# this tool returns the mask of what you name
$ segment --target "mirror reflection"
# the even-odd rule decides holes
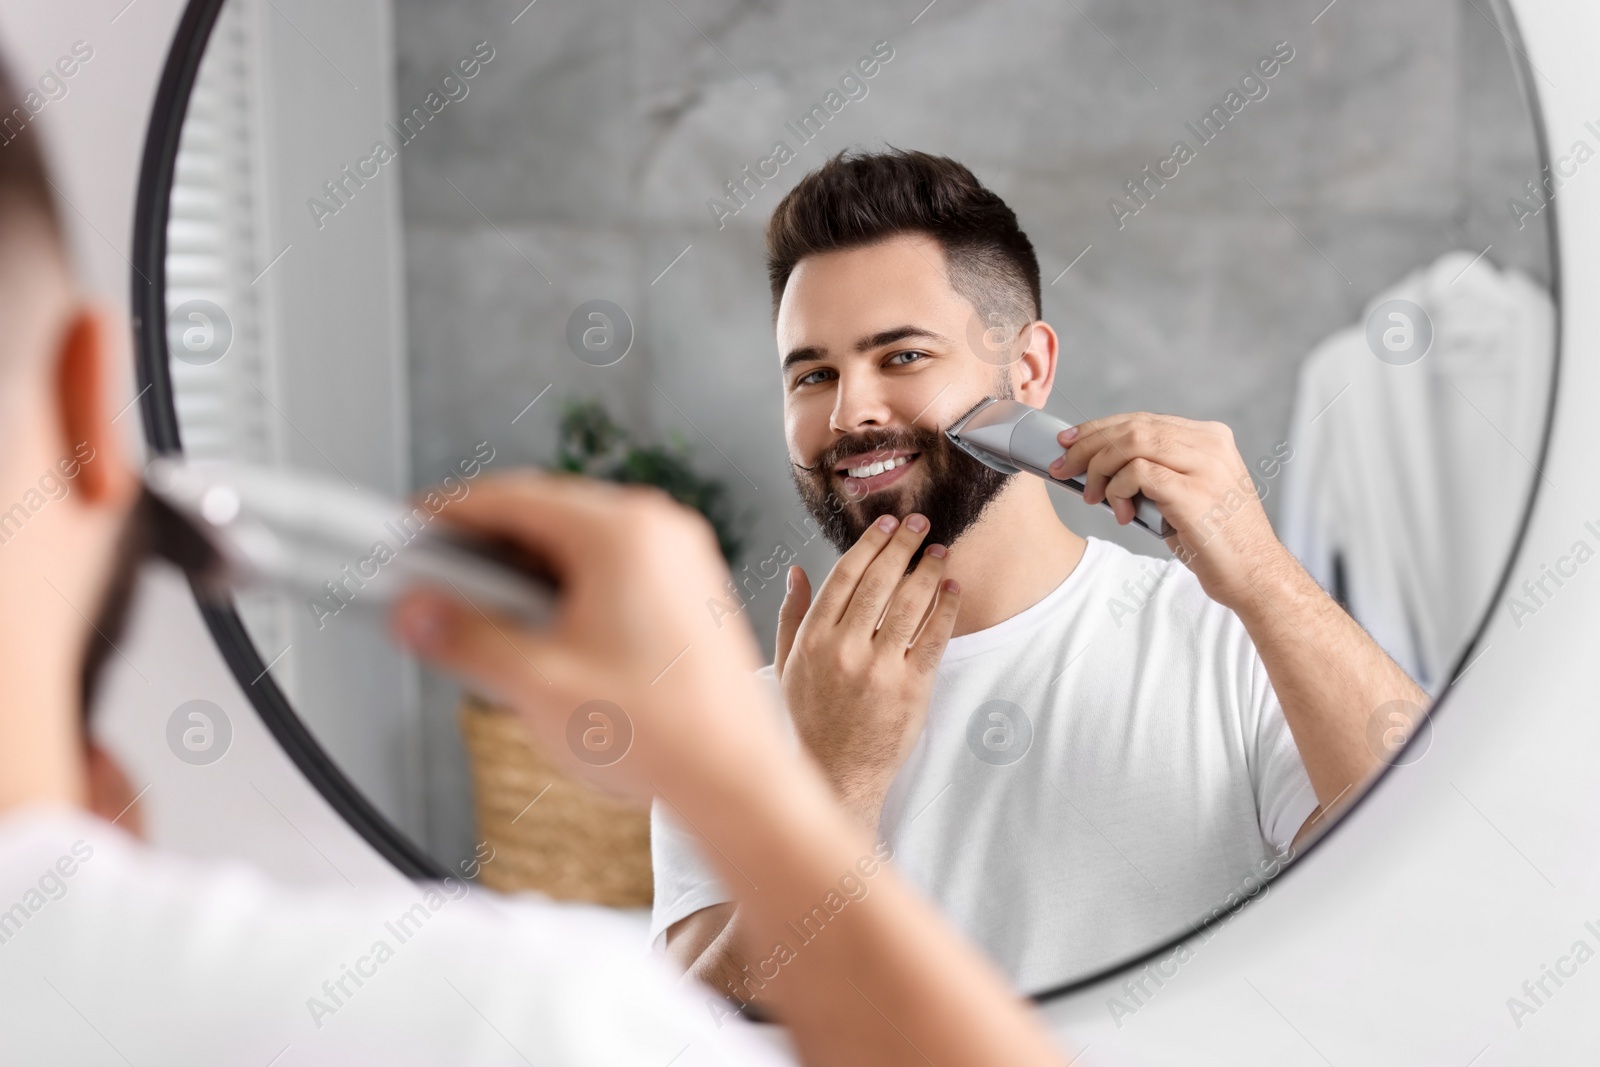
[[[1059,986],[1156,946],[1252,897],[1386,765],[1425,757],[1426,705],[1461,671],[1520,524],[1546,425],[1556,329],[1541,164],[1510,24],[1488,3],[1430,0],[1288,12],[1241,2],[1050,5],[1031,0],[864,9],[842,3],[541,3],[228,0],[211,38],[184,126],[167,239],[170,370],[186,453],[314,470],[417,501],[418,522],[432,522],[484,476],[529,465],[660,487],[707,517],[731,570],[710,618],[760,635],[785,727],[900,869],[1028,993]],[[829,921],[828,906],[791,924],[795,942],[750,955],[696,837],[664,797],[649,814],[581,786],[570,767],[615,758],[604,714],[564,752],[541,751],[507,713],[410,663],[361,604],[361,560],[315,598],[251,593],[238,608],[274,680],[345,775],[439,866],[494,886],[636,910],[642,934],[730,997],[760,1003],[760,977]]]

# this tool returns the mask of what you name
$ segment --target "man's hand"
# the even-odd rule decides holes
[[[754,677],[760,652],[747,626],[717,627],[703,608],[708,599],[720,596],[728,575],[708,523],[658,490],[618,486],[565,476],[521,472],[486,478],[442,512],[441,519],[522,544],[554,574],[561,596],[551,627],[535,633],[459,600],[447,591],[416,591],[402,602],[395,618],[411,648],[517,711],[551,753],[592,783],[647,803],[657,789],[674,800],[683,781],[727,786],[740,770],[726,755],[730,750],[765,756],[769,741],[782,741],[750,712],[768,699]],[[572,718],[590,701],[604,701],[598,726],[620,741],[614,758],[601,760],[573,745]]]
[[[1274,534],[1249,470],[1238,451],[1230,428],[1219,422],[1200,422],[1167,415],[1136,413],[1090,420],[1057,436],[1066,451],[1049,469],[1056,477],[1083,477],[1086,503],[1110,502],[1120,524],[1133,520],[1133,497],[1140,493],[1156,504],[1176,532],[1166,542],[1177,558],[1192,570],[1211,599],[1235,610],[1256,597],[1296,564]]]
[[[927,518],[914,513],[901,524],[891,515],[882,516],[837,563],[813,601],[806,573],[799,566],[790,570],[790,588],[779,614],[775,666],[786,706],[802,743],[818,762],[848,812],[874,834],[886,792],[920,732],[927,713],[935,671],[953,628],[959,605],[959,589],[954,581],[943,580],[947,552],[943,545],[930,545],[913,572],[905,577],[906,566],[928,530]]]

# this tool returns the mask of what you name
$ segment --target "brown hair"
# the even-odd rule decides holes
[[[1032,244],[1019,227],[1015,213],[962,164],[947,157],[892,148],[880,153],[839,153],[803,179],[780,201],[766,229],[769,277],[775,314],[795,265],[808,255],[860,247],[903,234],[924,234],[937,240],[946,254],[952,287],[983,314],[1000,310],[1009,322],[1028,322],[1041,316],[1040,270]]]
[[[0,218],[14,224],[16,214],[26,215],[46,225],[52,238],[64,246],[63,229],[36,132],[29,129],[34,117],[14,88],[6,66],[0,61]],[[0,224],[8,231],[11,225]]]

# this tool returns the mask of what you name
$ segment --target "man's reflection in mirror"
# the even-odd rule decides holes
[[[883,852],[1026,991],[1058,985],[1177,934],[1257,889],[1381,763],[1368,738],[1371,716],[1383,706],[1425,707],[1424,693],[1305,572],[1276,538],[1227,425],[1137,412],[1094,419],[1063,433],[1056,476],[1083,478],[1088,504],[1109,500],[1125,524],[1137,493],[1156,503],[1175,531],[1157,558],[1077,534],[1059,517],[1044,479],[999,473],[958,451],[942,431],[987,396],[1046,406],[1063,357],[1112,367],[1116,352],[1060,352],[1057,333],[1042,317],[1039,263],[1012,210],[959,162],[917,151],[838,155],[793,188],[769,220],[767,246],[786,440],[798,493],[813,522],[843,555],[826,577],[792,568],[768,679],[780,696],[795,741],[819,763],[846,809],[881,838]],[[763,981],[831,919],[829,903],[789,925],[792,939],[750,958],[738,950],[739,917],[692,843],[657,807],[653,833],[656,888],[652,933],[682,965],[720,991],[759,1006]],[[959,610],[943,618],[937,601],[950,581],[961,590]],[[1080,419],[1070,397],[1056,397],[1058,412]]]

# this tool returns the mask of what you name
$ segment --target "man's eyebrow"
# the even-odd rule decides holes
[[[904,325],[885,330],[859,339],[853,346],[855,352],[862,353],[911,338],[921,338],[945,345],[952,344],[949,340],[936,332],[915,325]],[[792,350],[784,357],[781,370],[786,371],[795,363],[820,361],[826,357],[826,349],[816,346],[807,346]]]
[[[809,346],[791,350],[785,357],[782,363],[782,371],[786,372],[793,364],[804,362],[814,362],[822,360],[825,356],[825,350],[816,346]]]
[[[923,327],[911,325],[904,325],[879,332],[857,341],[854,347],[856,352],[862,353],[900,341],[911,338],[922,338],[946,345],[951,343],[947,338]]]

